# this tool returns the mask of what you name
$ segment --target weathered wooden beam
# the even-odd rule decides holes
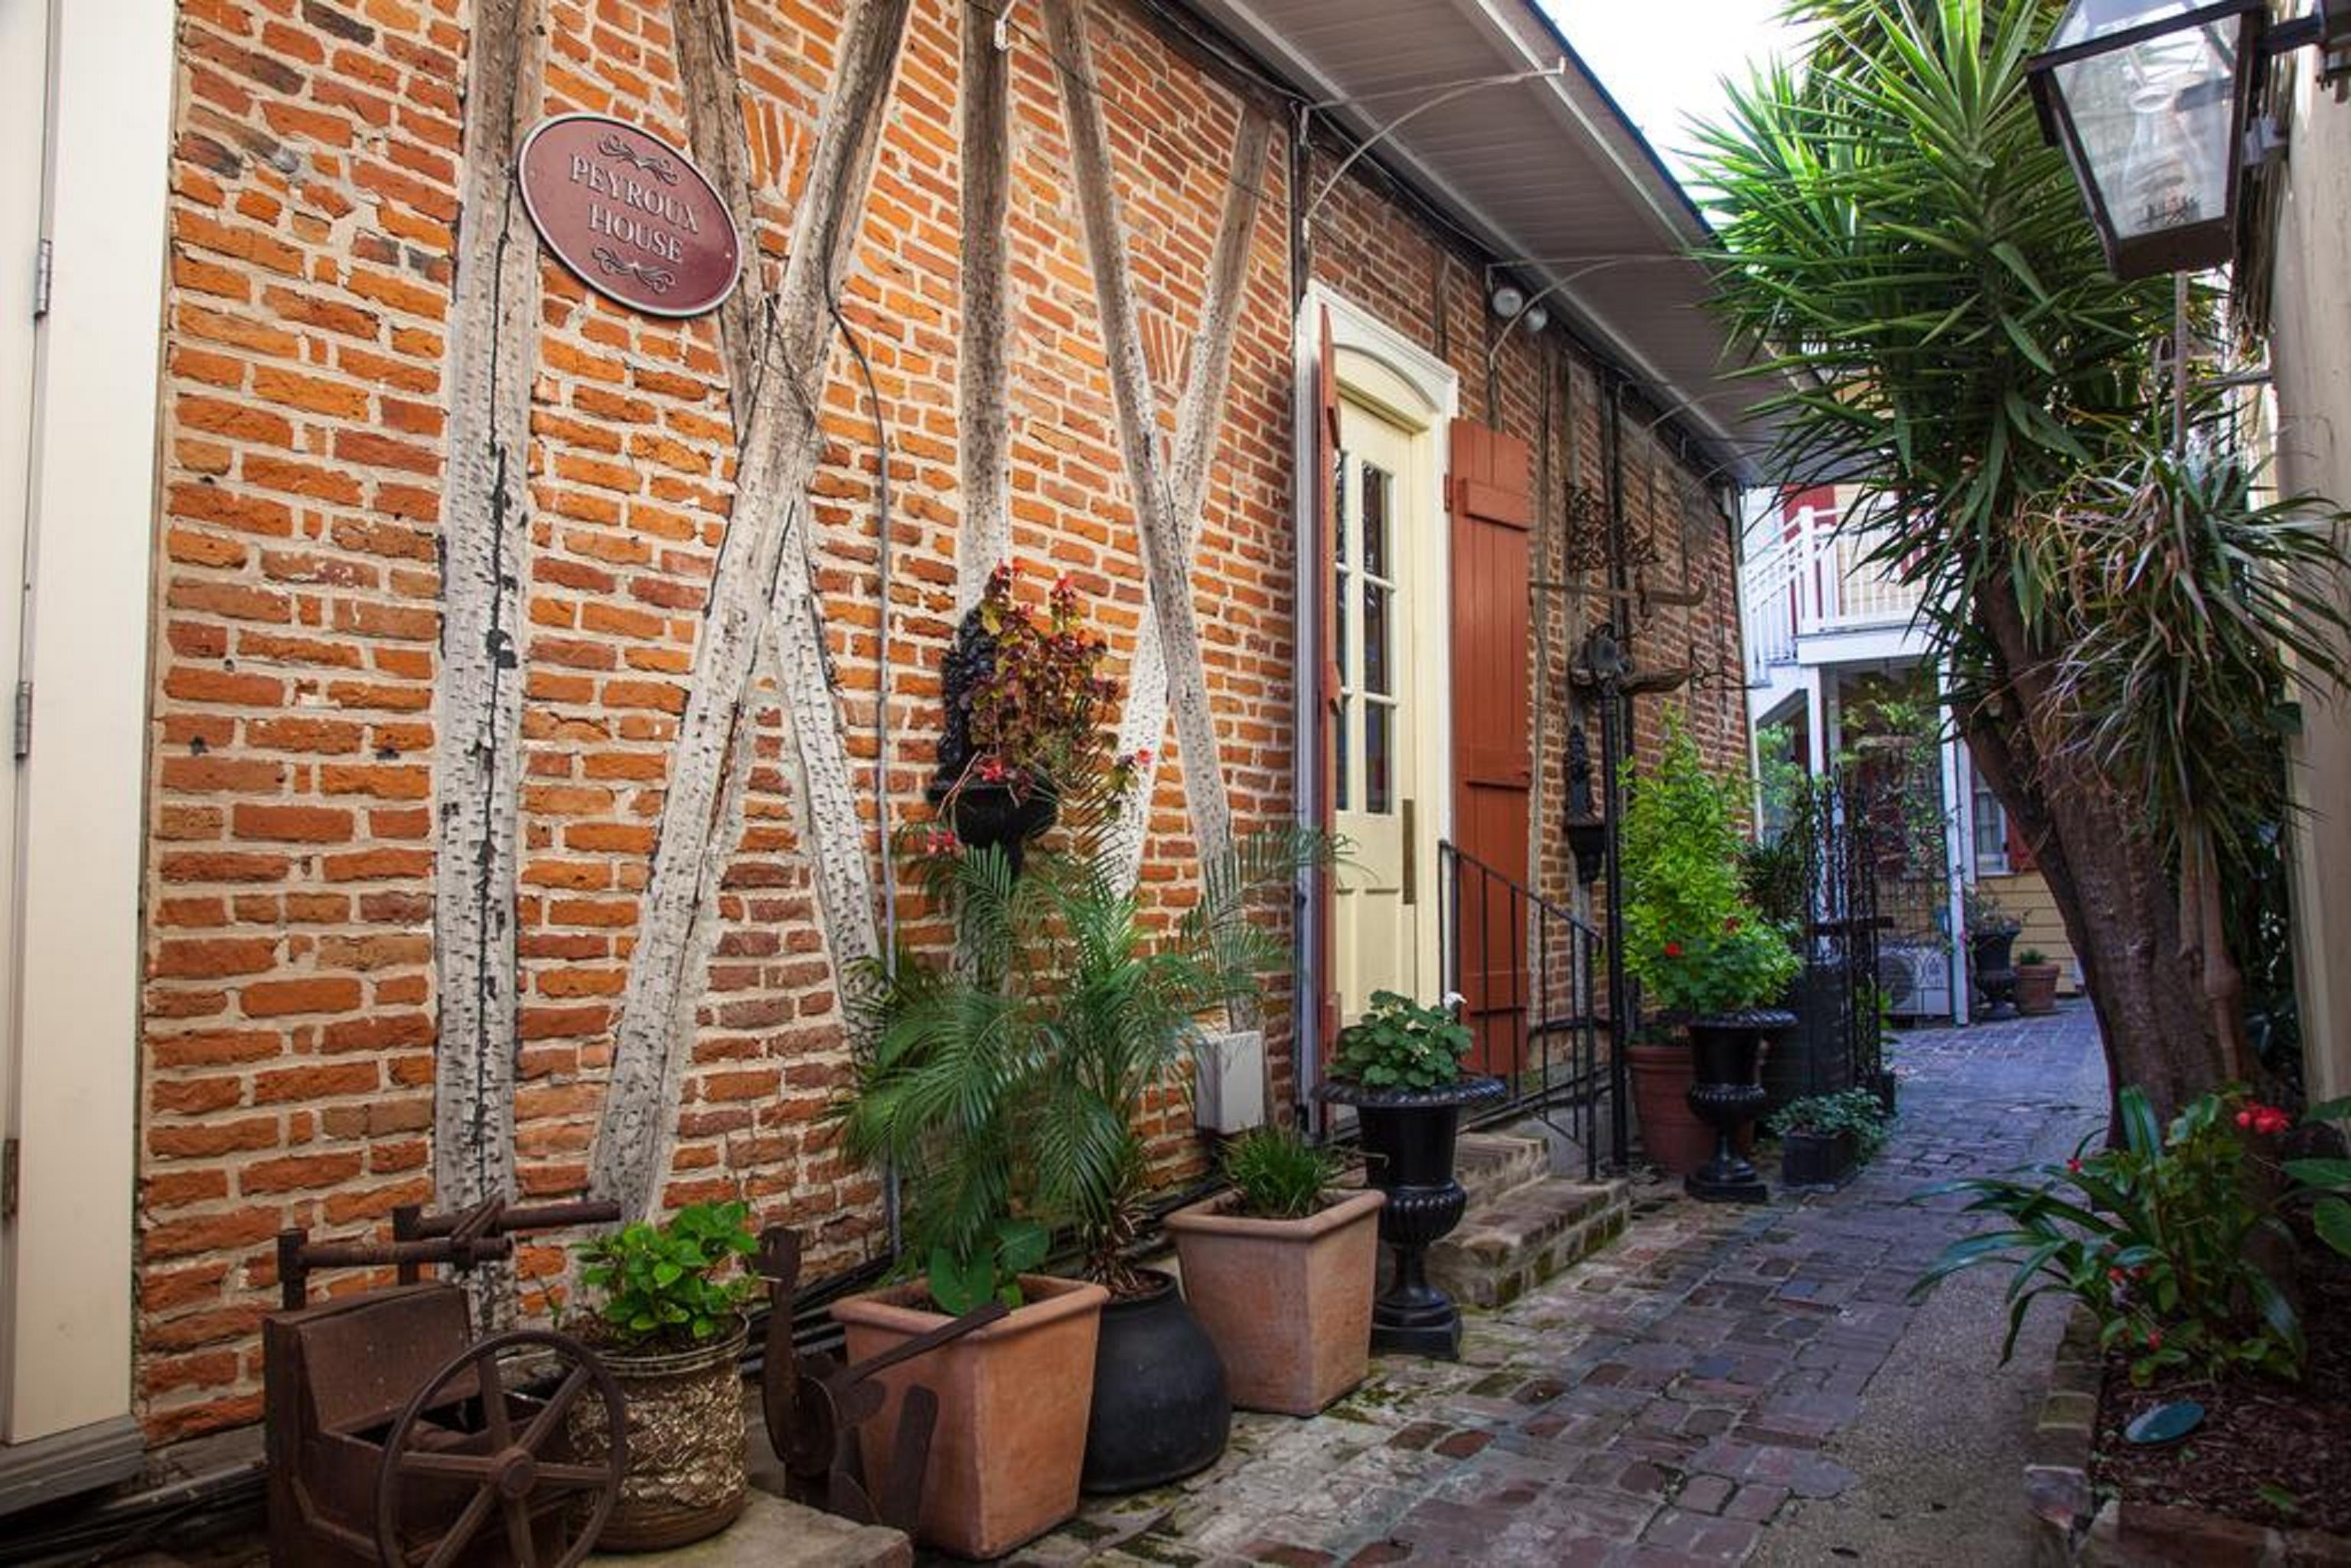
[[[998,47],[993,30],[977,6],[960,5],[962,78],[961,129],[962,316],[958,374],[958,424],[963,515],[957,538],[956,609],[958,618],[977,602],[993,570],[1008,557],[1010,546],[1009,316],[1008,207],[1011,124],[1008,51]]]
[[[448,329],[448,456],[444,493],[441,654],[437,677],[434,950],[438,1009],[433,1165],[439,1202],[458,1207],[514,1192],[513,1102],[518,1034],[515,915],[522,680],[519,643],[529,523],[528,420],[539,327],[539,254],[512,173],[519,144],[541,112],[546,52],[544,0],[475,0],[465,98],[461,215]]]
[[[1136,515],[1147,596],[1154,606],[1177,739],[1183,752],[1186,800],[1196,846],[1204,862],[1224,858],[1232,845],[1231,810],[1207,696],[1196,612],[1189,591],[1189,552],[1158,444],[1159,425],[1125,246],[1125,232],[1089,42],[1077,0],[1040,0],[1046,31],[1061,85],[1081,214],[1085,228],[1125,470]]]
[[[1247,297],[1247,276],[1273,122],[1253,108],[1244,109],[1238,127],[1226,198],[1186,387],[1177,405],[1176,428],[1165,481],[1180,528],[1182,559],[1188,564],[1196,551],[1213,455],[1221,426],[1238,321]],[[1140,766],[1134,810],[1119,820],[1115,840],[1130,886],[1139,874],[1147,831],[1148,806],[1161,761],[1161,738],[1167,723],[1170,688],[1155,596],[1146,595],[1120,726],[1118,749],[1125,757],[1148,749],[1151,760]]]
[[[674,1134],[682,1014],[696,915],[704,900],[712,835],[722,826],[722,783],[754,662],[783,577],[805,577],[810,558],[806,494],[823,451],[818,419],[839,287],[850,266],[911,0],[864,0],[844,20],[837,77],[820,119],[785,268],[760,349],[738,466],[732,518],[714,574],[685,712],[681,720],[657,845],[615,1042],[611,1080],[590,1163],[590,1187],[639,1215],[653,1209]],[[781,693],[802,755],[830,751],[846,764],[837,710],[828,684]],[[810,804],[821,882],[863,877],[862,840],[851,800],[848,824],[821,820],[822,803]],[[809,617],[778,628],[822,662],[822,624]],[[844,850],[857,861],[853,871],[823,865]],[[827,907],[828,922],[854,915]]]

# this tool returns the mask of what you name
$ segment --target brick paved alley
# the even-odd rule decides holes
[[[2031,1385],[2043,1374],[2053,1314],[2004,1373],[1994,1370],[2001,1318],[1999,1281],[1964,1280],[1915,1308],[1907,1289],[1964,1220],[1901,1201],[1922,1185],[2061,1152],[2104,1116],[2104,1075],[2088,1008],[2075,1003],[2052,1018],[1907,1034],[1895,1057],[1903,1077],[1902,1120],[1891,1147],[1844,1191],[1753,1209],[1698,1206],[1666,1186],[1647,1188],[1624,1240],[1499,1312],[1475,1318],[1460,1365],[1383,1359],[1370,1385],[1312,1422],[1243,1416],[1230,1453],[1212,1470],[1177,1488],[1100,1505],[1021,1555],[1026,1563],[1669,1564],[1758,1561],[2007,1563],[2025,1561],[2019,1471]]]

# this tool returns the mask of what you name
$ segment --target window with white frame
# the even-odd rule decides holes
[[[1977,877],[2010,875],[2011,871],[2008,852],[2008,826],[2005,810],[1970,758],[1968,770],[1972,784],[1971,805],[1971,839],[1974,873]]]

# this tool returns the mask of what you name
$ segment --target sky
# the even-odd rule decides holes
[[[1776,20],[1785,0],[1539,0],[1614,98],[1677,173],[1687,176],[1687,118],[1719,119],[1723,99],[1719,82],[1724,76],[1744,78],[1747,61],[1789,51],[1790,32]]]

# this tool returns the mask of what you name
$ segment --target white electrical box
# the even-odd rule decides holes
[[[1260,1030],[1224,1033],[1208,1032],[1199,1056],[1195,1122],[1200,1130],[1221,1134],[1236,1134],[1265,1124],[1265,1039]]]

